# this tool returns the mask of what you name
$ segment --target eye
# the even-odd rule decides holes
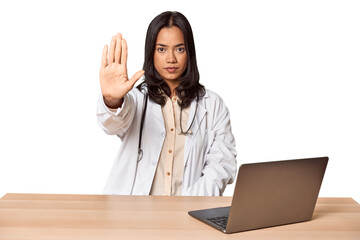
[[[177,52],[183,53],[184,51],[185,53],[185,48],[183,47],[179,47],[178,49],[177,47]]]
[[[158,50],[157,51],[161,53],[165,52],[165,48],[160,47],[156,49]]]

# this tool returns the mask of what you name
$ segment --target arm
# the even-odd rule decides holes
[[[129,93],[124,96],[122,106],[116,109],[108,108],[104,101],[102,94],[100,94],[97,107],[97,120],[99,125],[107,134],[112,135],[119,135],[121,138],[130,126],[133,120],[135,113],[136,106],[137,102],[136,103],[136,98],[133,94]]]
[[[192,185],[186,190],[186,195],[194,195],[217,196],[221,196],[227,185],[233,182],[236,174],[237,165],[236,160],[235,140],[231,132],[230,117],[227,109],[221,98],[217,98],[214,103],[213,109],[213,115],[208,117],[210,118],[208,128],[209,140],[207,150],[205,154],[204,166],[202,170],[202,176]]]
[[[128,79],[127,68],[127,45],[126,40],[122,38],[122,36],[119,32],[117,35],[112,37],[108,57],[108,47],[106,44],[103,49],[100,72],[100,82],[102,94],[99,99],[97,112],[98,122],[102,129],[109,134],[117,134],[121,136],[125,133],[132,121],[136,106],[135,96],[128,94],[134,85],[144,73],[143,69],[139,71],[130,79]]]

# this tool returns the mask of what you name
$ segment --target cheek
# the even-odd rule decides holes
[[[182,55],[181,62],[181,63],[183,70],[185,70],[187,66],[187,57],[185,54],[183,57]]]
[[[156,70],[159,71],[161,68],[161,61],[160,57],[156,54],[154,56],[154,65]]]

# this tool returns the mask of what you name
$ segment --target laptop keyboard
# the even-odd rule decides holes
[[[224,229],[226,229],[227,222],[228,220],[228,216],[221,216],[223,217],[208,218],[206,219],[217,225],[223,228]]]

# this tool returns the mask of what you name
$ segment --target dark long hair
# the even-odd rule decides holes
[[[183,108],[188,107],[194,99],[198,100],[204,96],[205,92],[204,86],[199,83],[199,74],[197,65],[194,40],[192,30],[190,24],[184,15],[178,12],[166,11],[155,17],[149,25],[147,32],[145,43],[145,56],[143,68],[145,71],[145,79],[138,87],[139,91],[142,87],[147,86],[148,90],[149,98],[153,101],[163,106],[167,99],[161,94],[162,90],[166,95],[171,96],[171,90],[156,70],[154,64],[154,55],[157,37],[160,30],[165,27],[169,28],[176,25],[182,32],[184,37],[186,53],[187,53],[187,66],[184,72],[180,78],[180,85],[175,89],[176,93],[181,100],[178,104]]]

